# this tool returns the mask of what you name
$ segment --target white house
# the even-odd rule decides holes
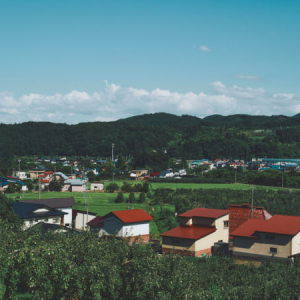
[[[68,197],[70,198],[52,198],[48,199],[30,200],[25,200],[18,202],[21,203],[25,203],[40,204],[45,206],[51,209],[55,209],[64,212],[64,225],[68,227],[71,227],[72,223],[72,207],[75,206],[75,201],[73,197]]]
[[[131,242],[136,239],[143,242],[148,242],[150,237],[149,232],[149,222],[154,219],[142,209],[133,209],[129,210],[113,211],[103,217],[103,224],[99,232],[99,236],[111,235],[115,235],[118,237],[129,237]]]
[[[24,229],[26,229],[41,222],[51,224],[61,225],[65,225],[65,217],[67,213],[57,209],[48,207],[42,204],[38,203],[15,202],[13,206],[15,212],[20,218],[24,220]]]

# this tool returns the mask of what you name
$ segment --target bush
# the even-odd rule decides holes
[[[130,192],[129,197],[127,202],[132,203],[136,203],[136,201],[134,192]]]

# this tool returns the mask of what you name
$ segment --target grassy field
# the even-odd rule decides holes
[[[63,192],[41,192],[41,199],[52,198],[57,198],[74,197],[76,202],[75,209],[86,210],[85,203],[87,199],[89,211],[96,213],[101,216],[105,215],[111,211],[127,209],[128,207],[127,203],[114,203],[117,196],[117,192],[113,193],[99,192],[88,192],[84,193],[75,192],[71,193]],[[150,183],[150,190],[154,190],[160,188],[169,188],[174,190],[178,188],[197,189],[226,189],[249,190],[251,189],[251,185],[241,184],[208,184],[186,183]],[[38,199],[38,194],[28,192],[22,196],[21,194],[7,194],[7,196],[17,199]],[[141,208],[148,212],[153,208],[147,202],[143,204],[132,204],[132,208]],[[273,189],[278,190],[279,188],[255,186],[255,189]],[[167,208],[174,210],[174,205],[166,205]],[[121,188],[123,181],[115,181]],[[130,194],[126,193],[125,192],[124,196],[126,200]],[[136,199],[138,199],[140,193],[135,193]],[[105,182],[105,186],[112,182],[110,181]]]

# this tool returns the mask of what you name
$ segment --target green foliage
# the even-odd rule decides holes
[[[11,194],[15,192],[15,184],[11,183],[9,183],[8,186],[5,191],[6,193]]]
[[[115,203],[124,203],[125,201],[124,196],[122,192],[119,192],[117,198],[115,199]]]
[[[29,191],[31,192],[32,191],[34,187],[32,181],[33,180],[25,179],[27,180],[23,180],[23,181],[26,185]]]
[[[138,203],[145,203],[146,199],[146,196],[144,192],[140,193],[138,201]]]
[[[128,199],[128,202],[131,203],[136,203],[135,193],[134,192],[130,192]]]
[[[119,188],[118,184],[113,182],[111,183],[110,184],[106,186],[106,191],[107,191],[111,193],[113,193],[113,192],[118,190]]]
[[[64,185],[64,182],[62,178],[61,178],[58,180],[55,179],[55,176],[54,178],[51,182],[50,180],[49,187],[49,191],[52,191],[61,192]]]

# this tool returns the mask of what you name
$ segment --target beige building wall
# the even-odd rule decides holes
[[[300,253],[300,231],[299,233],[295,235],[292,239],[292,255],[294,255]]]
[[[93,215],[90,214],[88,215],[81,212],[77,212],[77,215],[75,219],[74,226],[75,229],[83,230],[85,229],[87,225],[85,224],[94,219],[95,217],[94,213]]]
[[[200,256],[202,252],[207,254],[211,253],[211,247],[217,242],[222,240],[224,243],[228,243],[229,239],[229,227],[224,227],[224,221],[228,221],[229,215],[228,214],[216,220],[212,219],[205,218],[203,223],[209,224],[208,226],[212,225],[212,224],[216,226],[216,231],[196,241],[182,238],[170,237],[162,237],[162,247],[165,249],[173,249],[179,251],[187,251],[194,252],[195,256]],[[192,220],[187,218],[183,218],[181,221],[185,224],[187,224]]]
[[[274,234],[274,240],[270,240],[266,239],[266,234],[262,233],[258,235],[258,239],[247,238],[243,237],[234,237],[233,242],[233,250],[232,248],[234,254],[243,254],[247,255],[247,254],[267,256],[273,256],[270,248],[276,248],[278,252],[274,254],[274,257],[286,258],[292,254],[292,237],[287,235],[282,235]]]

